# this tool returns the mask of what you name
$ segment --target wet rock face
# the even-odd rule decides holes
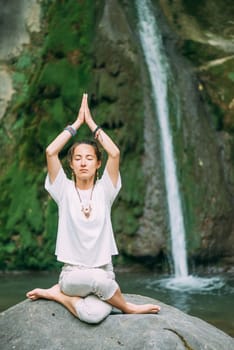
[[[233,132],[234,128],[233,89],[233,69],[234,37],[233,27],[230,20],[230,9],[234,10],[234,4],[230,1],[226,3],[216,0],[211,3],[207,1],[202,2],[182,1],[174,2],[160,0],[160,5],[166,21],[169,26],[176,34],[174,50],[170,48],[166,40],[166,44],[175,75],[181,99],[182,116],[181,129],[176,130],[179,136],[176,141],[178,171],[180,175],[181,191],[184,206],[185,220],[187,228],[187,244],[189,255],[207,260],[227,255],[231,257],[234,244],[233,202],[234,190],[234,166],[231,158],[234,148],[234,139]],[[183,67],[183,57],[187,58]]]
[[[155,349],[159,350],[178,349],[182,350],[189,349],[198,350],[203,349],[232,350],[234,346],[234,339],[223,332],[203,321],[197,318],[189,316],[174,308],[149,298],[137,295],[125,295],[128,301],[140,304],[143,303],[159,303],[162,309],[159,315],[134,315],[114,314],[109,316],[101,324],[95,325],[89,325],[81,322],[60,305],[54,302],[40,300],[35,302],[25,301],[15,306],[0,314],[0,334],[1,348],[5,350],[15,349],[34,350],[44,349],[45,350],[74,350],[78,349],[83,350],[89,350],[93,349],[104,350],[131,349],[142,350]]]
[[[220,28],[224,28],[228,15],[227,11],[223,12],[224,16],[219,15],[217,22],[211,26],[215,15],[224,4],[217,0],[210,6],[206,3],[203,11],[198,5],[188,1],[179,1],[173,4],[169,1],[160,2],[162,12],[155,1],[156,11],[169,61],[174,75],[173,90],[177,91],[180,104],[180,120],[172,123],[175,153],[186,227],[186,244],[189,256],[199,260],[208,261],[219,257],[232,255],[234,243],[233,217],[234,169],[230,155],[233,149],[233,137],[230,131],[230,116],[233,96],[230,92],[230,79],[220,80],[222,74],[230,69],[230,59],[221,59],[234,52],[230,30],[223,32],[223,40],[220,40]],[[118,105],[131,82],[131,73],[126,58],[132,58],[132,64],[138,67],[137,60],[141,65],[141,75],[143,103],[144,131],[144,148],[145,154],[142,164],[145,182],[143,215],[139,219],[139,226],[132,237],[122,232],[118,235],[121,249],[130,256],[138,257],[157,256],[165,247],[168,235],[164,182],[161,171],[162,164],[158,130],[155,122],[146,67],[141,59],[140,51],[136,52],[132,34],[136,35],[136,27],[134,21],[126,22],[127,11],[132,5],[128,2],[124,2],[125,7],[117,1],[105,2],[102,20],[101,19],[97,36],[102,39],[97,46],[97,61],[102,70],[100,70],[99,89],[100,96],[107,96],[117,110],[121,110]],[[125,72],[129,72],[128,79],[119,84],[118,89],[113,87],[120,70],[123,77]],[[131,91],[126,91],[128,98],[127,106],[132,99]],[[125,123],[127,123],[132,112],[127,109]],[[212,69],[217,65],[221,70],[219,74]],[[117,98],[117,90],[121,99]],[[218,95],[224,96],[219,100]],[[172,32],[176,30],[177,36]],[[219,128],[222,123],[223,129]]]
[[[191,39],[195,41],[205,42],[215,46],[221,46],[227,52],[233,52],[233,44],[234,46],[233,36],[234,32],[232,22],[230,16],[234,8],[232,0],[228,0],[224,2],[221,0],[214,0],[211,4],[209,0],[201,1],[180,0],[172,3],[170,0],[159,0],[160,6],[163,10],[168,21],[180,35],[184,39]],[[156,4],[158,1],[152,1]]]
[[[95,42],[95,81],[93,95],[97,105],[97,113],[106,115],[105,124],[111,123],[116,130],[120,128],[119,132],[120,138],[119,144],[123,155],[122,159],[121,170],[124,191],[130,192],[123,197],[128,198],[123,207],[120,205],[116,210],[118,215],[123,218],[123,225],[117,233],[118,242],[120,249],[130,256],[156,256],[161,250],[165,240],[162,225],[158,225],[159,220],[163,221],[163,209],[159,209],[157,216],[152,215],[156,207],[159,208],[159,202],[160,185],[157,175],[153,174],[157,161],[154,155],[156,149],[153,118],[151,113],[147,113],[148,122],[145,123],[142,108],[142,98],[143,90],[141,80],[141,62],[132,27],[121,4],[117,0],[106,1],[97,28]],[[126,147],[128,155],[124,155]],[[144,202],[145,192],[147,198]],[[152,191],[156,195],[152,197]],[[137,160],[136,151],[139,156]],[[147,156],[142,155],[144,151]],[[144,176],[140,175],[143,171]]]
[[[1,10],[0,15],[0,40],[1,44],[0,49],[0,60],[7,60],[18,55],[22,51],[23,45],[30,43],[30,32],[38,32],[40,29],[40,7],[39,3],[35,0],[13,0],[9,1],[1,0],[0,3]]]
[[[1,41],[0,50],[0,79],[1,83],[0,90],[0,119],[3,117],[12,98],[15,91],[12,82],[12,73],[11,65],[6,65],[10,60],[20,55],[23,49],[23,47],[30,44],[30,34],[33,32],[38,32],[40,29],[40,4],[35,0],[14,0],[10,1],[0,0],[0,43]]]
[[[29,36],[26,29],[24,18],[24,13],[23,9],[24,1],[16,1],[18,0],[8,2],[1,0],[0,4],[1,8],[0,21],[0,42],[1,40],[0,55],[1,59],[8,59],[18,53],[22,47],[23,44],[29,43]]]
[[[160,155],[160,151],[155,120],[152,110],[151,92],[146,77],[148,72],[142,71],[143,63],[136,40],[137,35],[133,24],[129,20],[127,13],[132,7],[132,3],[125,8],[118,0],[106,1],[97,28],[95,40],[95,68],[93,96],[97,104],[97,112],[106,114],[106,118],[116,128],[120,127],[121,139],[119,143],[128,149],[127,157],[123,156],[121,166],[123,182],[123,191],[127,191],[132,188],[129,200],[125,211],[117,214],[126,219],[117,236],[120,249],[130,256],[137,257],[143,257],[147,256],[154,257],[160,254],[165,244],[167,230],[165,220],[166,211],[165,207],[163,179],[160,169]],[[108,101],[107,114],[103,107]],[[132,211],[142,213],[137,215],[132,215]],[[132,165],[132,155],[135,160]],[[126,151],[121,148],[122,154]],[[139,197],[139,201],[133,199]],[[134,172],[135,163],[137,166]]]

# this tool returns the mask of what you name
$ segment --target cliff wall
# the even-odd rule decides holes
[[[118,263],[125,257],[161,264],[170,253],[170,242],[159,136],[148,74],[138,40],[136,12],[132,1],[119,1],[53,2],[30,0],[5,3],[1,14],[0,87],[1,148],[3,156],[0,161],[1,197],[0,268],[45,268],[53,266],[53,256],[56,228],[56,207],[43,190],[45,172],[44,149],[57,133],[76,116],[82,92],[87,90],[95,119],[119,144],[122,152],[121,169],[123,181],[123,189],[113,209],[113,223],[121,253]],[[164,45],[174,77],[170,83],[170,96],[177,92],[180,109],[180,119],[174,119],[174,106],[171,101],[170,113],[187,236],[186,240],[190,261],[216,264],[220,262],[228,267],[232,263],[234,238],[233,206],[234,182],[233,60],[234,45],[230,14],[221,1],[215,0],[211,6],[181,0],[173,3],[166,1],[153,1],[154,11],[161,28]],[[88,130],[83,129],[79,137],[89,136]],[[65,160],[66,149],[62,155]],[[233,7],[230,1],[229,10]]]

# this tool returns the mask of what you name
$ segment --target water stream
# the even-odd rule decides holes
[[[170,69],[170,65],[165,54],[160,31],[157,24],[150,0],[136,0],[136,5],[138,16],[138,22],[139,34],[142,47],[152,86],[152,94],[157,118],[160,131],[160,137],[163,160],[165,184],[166,189],[171,239],[171,249],[174,266],[174,276],[157,282],[171,289],[182,290],[207,290],[218,289],[222,287],[224,283],[221,279],[216,277],[210,278],[204,278],[193,276],[188,274],[187,256],[185,238],[185,229],[178,182],[177,177],[172,135],[170,128],[168,105],[168,85],[171,74]],[[172,116],[178,120],[178,115]]]
[[[163,48],[161,36],[154,16],[150,8],[150,2],[146,0],[141,0],[136,2],[137,6],[139,21],[139,30],[140,38],[152,85],[152,91],[160,130],[161,140],[161,145],[163,157],[165,183],[166,187],[167,199],[171,237],[172,250],[175,278],[184,277],[188,276],[187,258],[186,253],[184,223],[176,171],[176,167],[173,146],[172,136],[170,130],[168,107],[168,95],[167,88],[169,73],[169,65],[165,54]]]

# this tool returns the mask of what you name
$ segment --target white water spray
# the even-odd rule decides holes
[[[162,152],[163,156],[164,172],[168,207],[172,249],[175,277],[184,277],[188,276],[187,259],[186,252],[184,223],[176,171],[176,167],[174,155],[172,137],[169,124],[168,101],[167,90],[169,67],[166,56],[163,49],[161,35],[160,35],[154,15],[151,13],[149,1],[145,0],[136,0],[139,22],[139,33],[142,46],[149,72],[152,85],[152,90],[160,131]]]

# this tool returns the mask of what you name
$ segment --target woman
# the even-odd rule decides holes
[[[121,181],[119,171],[119,165],[120,153],[118,148],[110,138],[94,121],[90,113],[87,94],[83,94],[82,101],[76,122],[65,128],[46,149],[48,173],[45,184],[46,188],[58,205],[59,217],[56,251],[57,259],[64,263],[60,276],[58,284],[48,289],[35,289],[27,293],[27,297],[32,300],[42,298],[52,300],[62,304],[73,314],[81,320],[90,323],[98,323],[109,315],[113,306],[125,313],[159,313],[160,307],[152,304],[138,305],[126,302],[115,279],[111,260],[113,255],[118,254],[114,238],[110,216],[111,206],[121,187]],[[69,163],[74,177],[74,181],[68,179],[63,170],[59,157],[59,153],[70,139],[83,124],[87,125],[107,153],[108,157],[102,178],[95,181],[101,162],[99,151],[95,142],[82,142],[74,144],[69,151]]]

